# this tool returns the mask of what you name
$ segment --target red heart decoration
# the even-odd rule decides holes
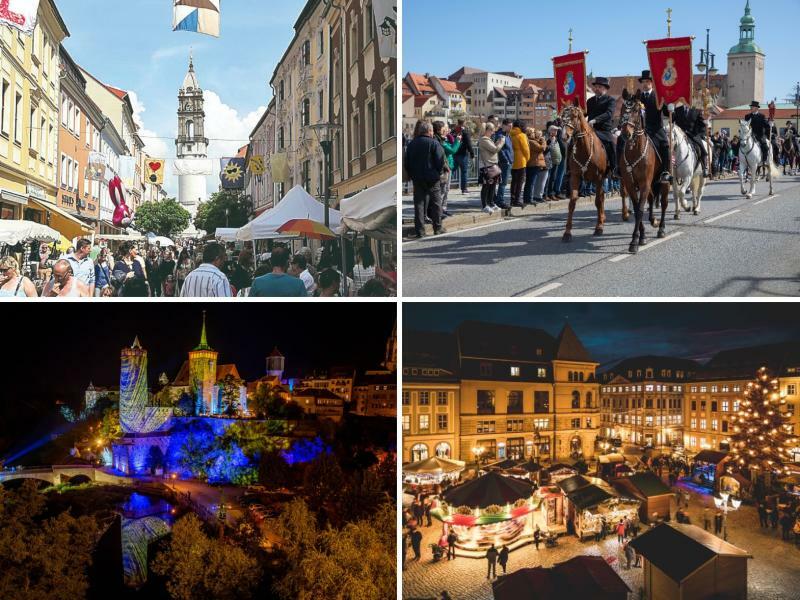
[[[149,165],[150,169],[155,172],[159,171],[161,169],[162,163],[158,162],[150,162]]]

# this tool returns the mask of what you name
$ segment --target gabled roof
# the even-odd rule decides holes
[[[437,93],[431,84],[427,75],[409,72],[404,79],[407,82],[413,93],[425,95],[433,95]]]
[[[217,378],[217,382],[223,380],[227,375],[231,375],[237,379],[241,379],[237,368],[235,364],[225,364],[223,365],[218,365],[216,374]]]
[[[590,481],[581,475],[574,475],[557,482],[558,487],[564,492],[568,494],[586,486],[591,485]]]
[[[124,101],[128,95],[128,92],[114,87],[104,83],[105,88],[113,94],[119,99]]]
[[[689,359],[650,355],[645,355],[625,359],[604,370],[601,374],[610,376],[617,375],[626,377],[628,381],[644,381],[644,379],[678,381],[688,381],[701,369],[701,365],[696,361]],[[652,369],[654,374],[650,379],[646,377],[646,369]],[[677,371],[684,371],[684,377],[680,379],[677,378]],[[669,376],[661,376],[661,370],[671,371]],[[637,375],[637,371],[642,371],[642,376]],[[627,372],[631,371],[630,377]]]
[[[584,362],[594,362],[582,343],[577,336],[568,321],[562,329],[557,340],[555,359],[558,360]]]
[[[641,473],[637,473],[629,477],[623,479],[629,481],[632,486],[646,497],[650,497],[662,495],[671,494],[671,490],[656,474],[651,471],[646,471]]]
[[[752,346],[727,350],[715,354],[702,370],[702,377],[707,378],[741,378],[750,379],[754,377],[758,369],[762,366],[766,366],[772,375],[784,374],[786,367],[800,367],[800,341],[786,342]]]
[[[568,499],[575,505],[575,507],[581,510],[595,506],[615,496],[602,487],[592,484],[578,488],[572,492],[567,494]]]
[[[503,359],[524,360],[543,363],[552,360],[555,345],[555,341],[552,336],[543,330],[510,325],[477,321],[465,321],[458,327],[456,331],[461,357],[473,357],[491,359]],[[537,349],[542,351],[537,354]]]
[[[681,582],[716,556],[736,556],[744,558],[752,558],[749,553],[694,525],[663,523],[647,531],[629,543],[634,549],[675,582]]]

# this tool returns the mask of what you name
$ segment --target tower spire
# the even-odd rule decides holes
[[[203,321],[201,333],[201,339],[199,345],[194,350],[206,350],[211,349],[207,342],[206,327],[206,312],[204,309],[203,314]]]

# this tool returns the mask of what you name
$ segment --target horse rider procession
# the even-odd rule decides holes
[[[586,50],[553,58],[557,101],[564,127],[570,186],[569,210],[563,241],[572,242],[573,216],[581,183],[594,185],[597,219],[594,235],[602,235],[605,221],[604,200],[604,182],[610,177],[621,179],[622,215],[624,222],[629,220],[628,198],[632,201],[635,225],[629,251],[635,253],[648,242],[643,220],[645,205],[649,204],[649,220],[660,238],[666,237],[665,223],[670,186],[675,199],[674,219],[679,219],[682,210],[698,215],[713,152],[707,120],[711,103],[708,89],[698,94],[704,105],[702,109],[693,106],[692,37],[646,41],[650,68],[642,71],[637,91],[623,90],[620,106],[610,93],[611,85],[606,77],[595,77],[591,83],[594,96],[586,99]],[[739,173],[742,195],[752,198],[760,174],[769,182],[769,194],[773,196],[773,179],[780,174],[774,159],[780,155],[791,170],[796,168],[800,151],[796,129],[788,122],[783,139],[779,136],[773,120],[762,114],[759,101],[754,100],[747,115],[740,121]],[[686,195],[692,193],[692,207],[687,206]],[[661,207],[660,219],[654,215],[654,207]],[[771,117],[775,105],[770,105]]]

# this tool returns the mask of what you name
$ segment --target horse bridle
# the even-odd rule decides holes
[[[589,145],[589,157],[583,165],[577,158],[577,144],[573,142],[572,149],[571,158],[580,169],[582,174],[584,176],[593,158],[594,149],[594,145],[593,143]],[[569,109],[570,114],[570,118],[565,121],[565,128],[570,128],[573,132],[577,130],[576,126],[572,124],[573,120],[573,109]],[[569,137],[573,137],[577,140],[587,136],[589,132],[579,132]]]
[[[641,117],[638,125],[633,123],[634,130],[632,135],[625,141],[625,145],[623,151],[623,158],[625,162],[627,172],[632,173],[635,167],[646,157],[650,141],[649,136],[645,136],[646,141],[642,154],[631,164],[628,160],[625,151],[628,145],[634,138],[645,134],[645,131],[641,124]],[[633,112],[633,108],[639,101],[629,102],[624,103],[625,108],[620,125],[627,125],[631,124],[630,120],[630,116]]]

